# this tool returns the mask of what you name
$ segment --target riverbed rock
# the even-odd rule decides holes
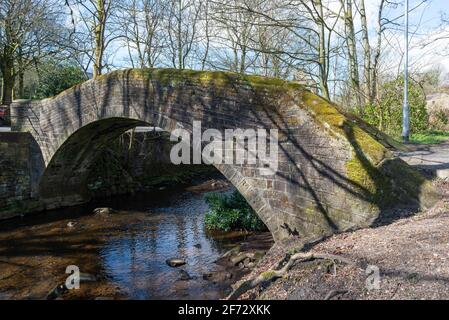
[[[186,261],[182,259],[177,258],[173,258],[171,259],[167,259],[166,262],[170,267],[178,267],[186,264]]]
[[[224,282],[224,281],[232,279],[233,276],[232,273],[231,273],[227,271],[218,271],[216,272],[212,272],[203,274],[203,279],[209,281],[211,281],[215,283],[220,282]]]
[[[237,246],[224,253],[218,260],[224,259],[228,259],[234,256],[239,254],[241,249],[241,246]]]
[[[193,279],[192,275],[191,277],[190,275],[187,271],[183,270],[179,270],[179,280],[182,281],[188,281]]]
[[[92,212],[96,215],[99,216],[106,217],[110,215],[116,213],[114,212],[116,211],[111,208],[97,208]]]
[[[46,299],[47,300],[55,300],[62,296],[62,295],[68,291],[67,286],[66,288],[65,284],[59,284],[56,286],[47,294]]]
[[[243,252],[245,253],[241,253],[234,257],[229,260],[235,265],[239,265],[242,261],[245,264],[255,260],[255,253],[251,252]]]
[[[97,282],[99,279],[100,278],[96,275],[87,273],[80,273],[80,281],[81,283],[86,282]]]

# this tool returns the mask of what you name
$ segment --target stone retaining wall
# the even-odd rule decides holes
[[[32,136],[28,133],[6,132],[0,132],[0,219],[8,218],[32,211],[42,210],[44,208],[37,199],[38,195],[38,183],[44,169],[44,164],[39,147]]]
[[[109,147],[105,149],[92,164],[90,170],[88,187],[91,198],[100,198],[123,194],[145,191],[179,182],[185,182],[190,178],[204,171],[204,166],[175,166],[171,164],[169,157],[171,144],[167,136],[150,132],[138,132],[133,134],[129,132],[112,142]],[[33,137],[29,133],[13,132],[0,132],[0,220],[10,218],[44,210],[48,208],[39,199],[39,187],[40,179],[45,169],[41,152]]]

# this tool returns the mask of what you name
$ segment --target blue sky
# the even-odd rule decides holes
[[[422,4],[423,0],[410,0],[410,8],[416,8],[410,12],[410,44],[411,68],[419,71],[439,67],[445,72],[449,72],[449,25],[443,27],[441,23],[441,18],[443,14],[449,15],[449,0],[429,0]],[[392,64],[396,63],[400,67],[403,51],[405,46],[405,42],[402,36],[404,28],[404,19],[402,17],[397,20],[396,42],[391,50],[390,56]],[[376,12],[378,6],[379,0],[368,0],[368,15],[374,20],[371,26],[375,26]],[[390,9],[387,15],[390,19],[402,16],[404,11],[404,6],[401,5],[394,9]]]
[[[449,16],[449,0],[432,0],[421,8],[411,14],[411,20],[412,24],[417,25],[417,39],[412,40],[415,45],[412,45],[412,53],[419,59],[420,55],[423,56],[424,61],[429,60],[429,67],[435,67],[439,65],[445,72],[449,72],[449,26],[441,26],[441,17],[444,13]],[[418,44],[421,42],[427,45],[425,48],[421,49]],[[419,3],[420,0],[411,0],[411,4]]]
[[[423,2],[423,0],[409,0],[411,9],[416,8],[410,12],[410,30],[411,34],[410,43],[410,68],[420,71],[438,67],[449,74],[449,25],[445,27],[441,27],[441,17],[445,12],[449,17],[449,0],[428,0]],[[391,72],[401,72],[402,66],[402,61],[405,44],[403,35],[404,25],[404,6],[405,0],[401,4],[395,8],[390,7],[384,14],[390,19],[398,18],[395,22],[397,23],[386,37],[384,42],[390,45],[385,54],[385,70],[391,70]],[[375,45],[375,41],[377,22],[377,12],[380,0],[366,0],[367,12],[369,26],[372,31],[372,45]],[[127,58],[127,51],[122,48],[117,48],[115,56],[122,60]],[[339,5],[339,1],[333,0],[329,0],[331,4]]]
[[[419,26],[420,33],[430,32],[441,25],[441,16],[444,14],[449,15],[448,0],[428,0],[427,3],[420,6],[415,10],[410,13],[410,21],[412,25]],[[410,7],[412,8],[422,2],[422,0],[410,0]]]

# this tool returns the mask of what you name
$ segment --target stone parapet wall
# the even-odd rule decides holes
[[[38,202],[38,187],[39,179],[44,169],[43,160],[41,156],[39,147],[35,142],[33,137],[29,133],[7,132],[0,132],[0,219],[4,219],[34,211],[42,210],[43,206]]]
[[[170,164],[169,153],[172,145],[166,135],[156,135],[150,132],[129,132],[116,139],[93,161],[89,172],[88,187],[91,198],[99,198],[150,190],[179,182],[184,182],[191,177],[204,172],[205,168],[201,166],[177,166]],[[39,200],[39,186],[41,177],[45,168],[40,148],[30,133],[16,132],[0,132],[0,220],[19,216],[52,208]]]

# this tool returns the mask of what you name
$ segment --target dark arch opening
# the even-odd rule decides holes
[[[108,118],[93,122],[81,128],[73,133],[54,154],[42,176],[39,186],[39,194],[47,209],[73,206],[79,204],[85,203],[97,198],[137,192],[153,185],[159,187],[165,185],[162,178],[159,184],[152,182],[145,184],[146,176],[140,177],[140,181],[136,181],[137,172],[129,176],[130,180],[121,185],[115,186],[113,180],[120,177],[111,177],[107,171],[102,170],[104,165],[101,160],[108,156],[108,150],[126,133],[137,127],[150,127],[148,123],[134,119],[122,118]],[[202,167],[206,165],[183,165],[177,166],[170,163],[169,158],[170,145],[166,145],[160,153],[153,154],[145,165],[150,166],[155,164],[155,158],[160,157],[162,161],[159,161],[159,169],[163,168],[163,174],[179,175],[181,179],[189,178],[198,167]],[[237,189],[238,188],[233,180],[234,175],[226,175],[223,171],[224,166],[208,166],[208,174],[215,173],[225,178]],[[96,179],[101,171],[103,180],[111,180],[105,185],[96,185]],[[162,130],[155,135],[163,136],[164,139],[169,139],[169,134]],[[254,205],[245,193],[238,190],[254,209]],[[103,193],[99,191],[103,187],[110,188],[109,192]],[[158,173],[154,172],[150,178],[158,180]],[[127,143],[135,143],[130,139]],[[140,169],[148,171],[148,167]],[[263,218],[259,215],[262,221],[266,224]],[[120,162],[124,159],[116,159]],[[193,166],[197,167],[192,171]]]
[[[45,171],[40,182],[40,197],[45,203],[47,208],[54,208],[73,205],[85,202],[90,199],[90,195],[87,185],[88,175],[98,156],[103,151],[106,146],[127,131],[139,125],[147,125],[146,123],[132,119],[118,118],[110,118],[91,123],[81,128],[71,135],[54,154]]]

